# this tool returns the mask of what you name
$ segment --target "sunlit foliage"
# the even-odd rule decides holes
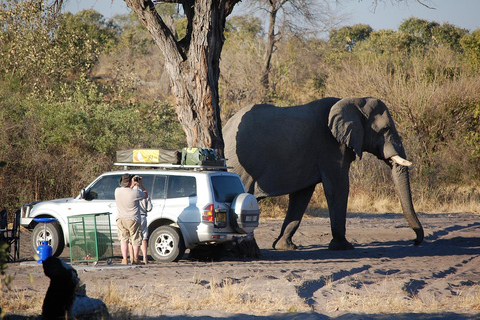
[[[137,147],[157,147],[180,148],[185,145],[185,137],[171,104],[171,81],[165,71],[162,54],[134,15],[120,15],[108,20],[94,10],[60,14],[53,12],[41,2],[7,0],[0,3],[0,118],[3,133],[0,137],[0,159],[8,164],[0,170],[1,203],[11,211],[26,202],[76,195],[93,178],[103,171],[112,169],[116,150]],[[266,44],[264,25],[260,18],[250,15],[231,17],[227,22],[221,64],[219,91],[223,124],[242,107],[265,100],[281,106],[300,104],[328,96],[374,96],[383,100],[389,107],[406,146],[407,155],[416,165],[412,175],[413,191],[424,199],[448,202],[453,195],[440,192],[458,185],[474,185],[467,198],[477,194],[480,162],[480,32],[415,18],[406,19],[398,30],[373,30],[369,25],[354,25],[332,30],[329,40],[319,39],[309,34],[286,34],[276,45],[269,82],[273,92],[266,98],[260,84]],[[352,196],[363,193],[377,197],[396,193],[390,188],[388,172],[380,168],[377,160],[365,157],[362,161],[354,163],[352,170]],[[184,36],[184,19],[176,6],[170,4],[156,8],[168,23],[174,24],[179,40]]]

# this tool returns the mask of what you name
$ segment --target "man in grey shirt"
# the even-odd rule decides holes
[[[122,264],[128,264],[127,255],[128,257],[128,243],[132,244],[133,248],[133,255],[132,264],[140,264],[138,257],[139,251],[142,241],[142,237],[140,227],[140,221],[139,200],[146,199],[148,196],[147,190],[143,186],[141,177],[137,176],[132,176],[126,173],[120,178],[120,187],[115,190],[115,195],[117,210],[117,215],[116,219],[118,230],[118,235],[121,244],[122,260]]]

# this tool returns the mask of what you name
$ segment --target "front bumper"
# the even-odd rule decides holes
[[[30,213],[34,205],[40,202],[41,201],[36,201],[26,204],[24,204],[21,209],[21,215],[20,213],[21,218],[20,222],[21,226],[25,227],[26,228],[30,228],[28,227],[32,224],[33,218],[34,217],[30,217]]]

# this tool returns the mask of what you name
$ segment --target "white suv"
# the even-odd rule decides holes
[[[153,209],[147,214],[150,254],[155,260],[168,262],[181,260],[187,248],[192,249],[199,246],[219,244],[235,240],[239,237],[253,238],[253,233],[259,222],[259,208],[255,197],[247,193],[241,179],[237,174],[221,170],[200,170],[193,166],[182,166],[191,170],[128,170],[107,172],[99,176],[76,197],[29,203],[22,206],[21,215],[21,225],[33,230],[31,244],[34,252],[45,238],[51,247],[55,256],[60,255],[66,246],[70,245],[69,236],[68,218],[73,216],[109,212],[113,238],[117,241],[115,190],[119,185],[120,177],[125,173],[141,176],[152,201]],[[44,224],[36,222],[33,218],[57,218],[56,222]]]

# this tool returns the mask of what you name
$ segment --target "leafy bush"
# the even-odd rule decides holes
[[[460,43],[464,51],[464,55],[465,59],[470,65],[474,73],[478,73],[480,66],[480,28],[470,34],[465,36],[460,39]]]
[[[10,210],[27,202],[73,195],[100,172],[111,169],[116,150],[137,147],[156,147],[179,148],[184,146],[185,137],[171,104],[170,81],[165,71],[162,54],[133,14],[114,17],[108,21],[95,11],[87,10],[74,14],[56,14],[37,2],[7,0],[0,3],[0,117],[3,133],[0,137],[0,159],[7,161],[7,167],[0,170],[1,202]],[[309,35],[285,34],[276,45],[269,81],[271,90],[267,95],[260,84],[265,42],[261,19],[246,16],[229,19],[221,63],[219,90],[223,124],[240,108],[254,103],[267,102],[282,106],[301,104],[327,96],[347,97],[356,96],[373,96],[381,99],[388,105],[406,146],[407,156],[417,165],[411,173],[414,193],[419,195],[424,210],[438,210],[439,202],[449,203],[452,199],[474,201],[479,198],[480,146],[480,29],[470,33],[454,26],[413,18],[406,20],[398,30],[373,30],[367,25],[358,25],[332,30],[330,40],[324,40]],[[367,156],[351,166],[351,198],[360,198],[358,210],[375,210],[375,204],[395,197],[388,169],[377,160]],[[158,8],[165,17],[172,17],[180,38],[185,31],[182,18],[168,6]],[[285,206],[285,197],[262,202],[268,210],[276,211],[275,206]],[[322,193],[317,191],[311,204],[317,208],[325,206]]]
[[[4,206],[12,210],[27,202],[76,195],[82,187],[103,171],[112,169],[116,150],[137,147],[162,147],[179,148],[183,146],[184,136],[173,109],[168,103],[146,101],[136,97],[135,88],[132,84],[94,82],[87,76],[100,55],[100,49],[109,51],[116,42],[117,33],[99,14],[89,10],[81,12],[74,16],[67,14],[58,17],[48,9],[29,2],[6,1],[2,5],[4,14],[0,16],[0,43],[0,66],[2,70],[0,80],[0,119],[4,133],[0,138],[0,155],[8,164],[0,173],[0,182],[3,190],[0,201]]]

